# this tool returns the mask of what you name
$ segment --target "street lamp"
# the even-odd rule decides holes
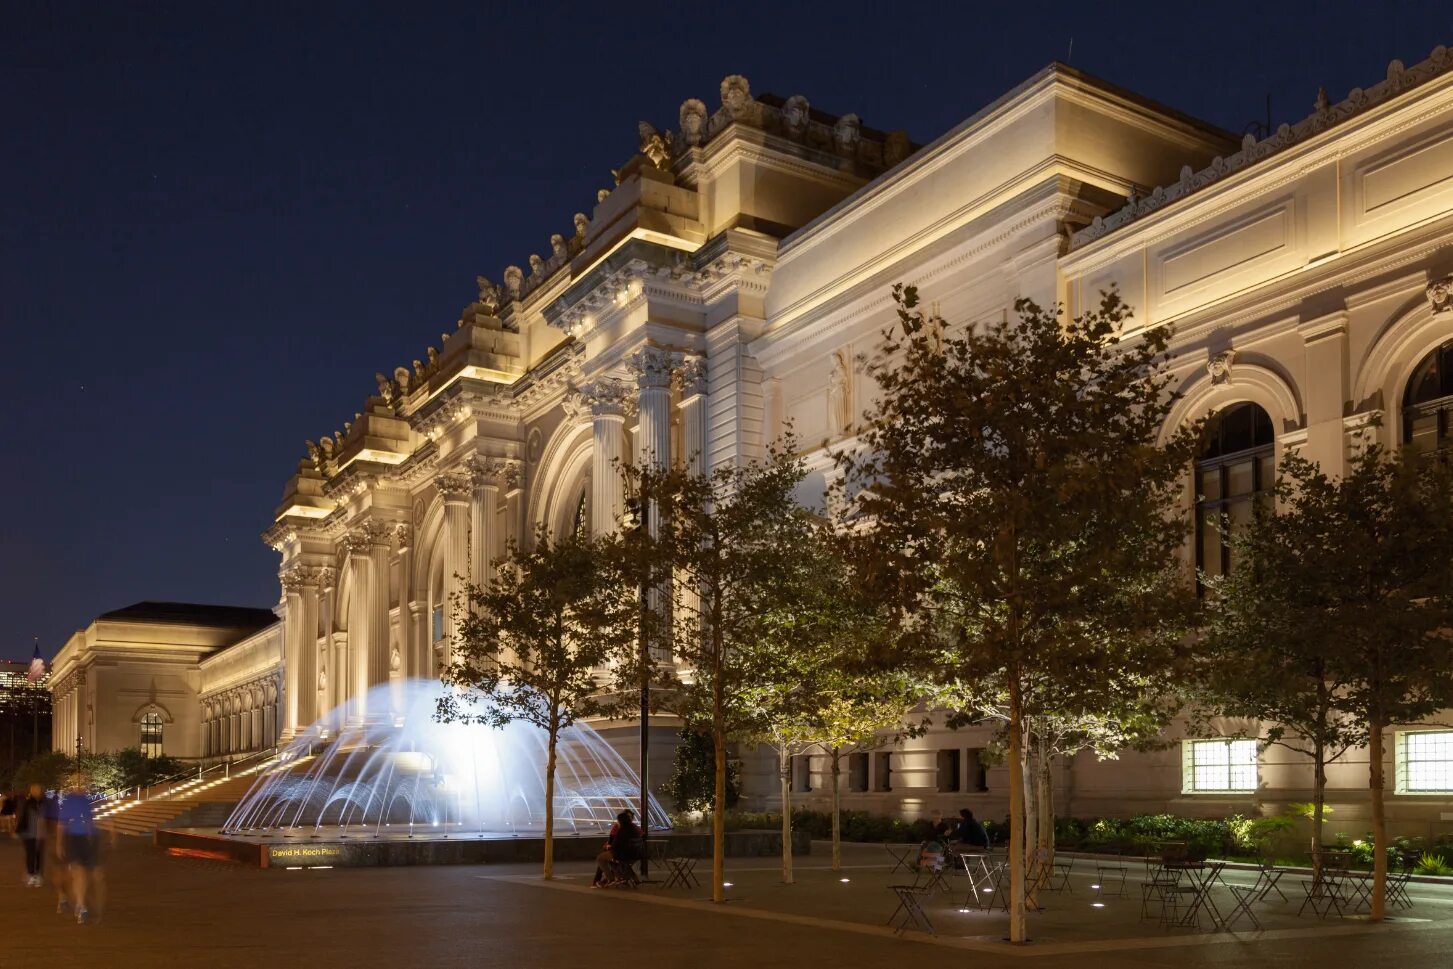
[[[651,658],[649,649],[648,628],[649,595],[651,567],[649,557],[642,555],[640,561],[638,597],[638,632],[640,691],[639,775],[640,787],[641,873],[643,881],[649,877],[649,719]],[[632,542],[638,545],[649,538],[645,485],[643,481],[641,495],[631,494],[627,499],[627,519],[626,528]]]

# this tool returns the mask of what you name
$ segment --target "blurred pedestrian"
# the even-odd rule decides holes
[[[44,791],[39,783],[31,783],[27,794],[20,798],[16,812],[16,833],[22,841],[24,848],[26,871],[26,883],[28,887],[37,888],[43,884],[42,866],[47,826],[44,815]]]
[[[57,902],[57,913],[64,914],[70,912],[69,883],[63,840],[59,819],[60,791],[46,793],[43,799],[42,808],[44,851],[50,855],[50,880],[56,892]]]
[[[78,775],[60,802],[59,817],[70,884],[71,903],[78,924],[84,924],[93,912],[100,915],[104,883],[99,868],[99,848],[90,797],[84,786],[82,778]]]

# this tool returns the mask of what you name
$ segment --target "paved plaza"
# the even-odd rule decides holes
[[[1352,919],[1296,917],[1302,893],[1295,875],[1282,883],[1291,901],[1262,907],[1265,932],[1170,929],[1140,918],[1139,874],[1132,870],[1125,895],[1102,895],[1093,862],[1076,861],[1067,891],[1046,896],[1046,910],[1030,917],[1035,943],[1012,950],[1002,943],[1004,915],[964,910],[965,886],[960,876],[925,907],[938,935],[911,932],[897,938],[883,924],[895,904],[888,885],[904,882],[880,846],[847,846],[841,873],[829,870],[825,844],[798,862],[798,885],[783,886],[771,859],[739,859],[730,864],[730,903],[710,904],[705,889],[590,890],[588,864],[567,863],[556,883],[542,884],[533,865],[259,871],[231,863],[168,856],[139,841],[123,839],[111,847],[106,860],[110,899],[102,922],[81,927],[55,913],[55,894],[22,886],[19,843],[0,841],[0,902],[5,929],[0,968],[85,967],[321,967],[642,966],[663,969],[739,966],[891,966],[903,963],[986,967],[1182,969],[1216,966],[1443,966],[1453,942],[1453,890],[1443,886],[1413,885],[1414,908],[1394,922],[1373,927]],[[1230,890],[1217,889],[1220,907],[1230,908]],[[1250,877],[1232,873],[1233,885]]]

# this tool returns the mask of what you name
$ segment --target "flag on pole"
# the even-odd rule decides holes
[[[38,641],[37,639],[27,675],[27,680],[31,683],[37,683],[43,678],[46,672],[46,664],[40,653]]]

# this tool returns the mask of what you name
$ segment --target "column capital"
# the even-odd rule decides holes
[[[625,382],[614,378],[603,377],[582,385],[578,389],[582,399],[589,408],[592,418],[613,417],[624,418],[626,407],[631,391]]]
[[[300,593],[307,589],[316,588],[321,581],[323,569],[302,565],[295,565],[280,572],[280,580],[285,593]]]
[[[646,344],[626,359],[627,367],[636,375],[638,386],[642,389],[669,389],[675,370],[681,366],[684,358],[682,354]]]
[[[389,544],[393,523],[377,520],[368,520],[346,533],[341,540],[341,545],[353,555],[367,555],[374,546],[385,546]]]
[[[474,486],[473,474],[467,469],[457,469],[440,474],[435,480],[435,487],[445,504],[464,503],[470,499]]]
[[[677,372],[681,393],[681,403],[685,404],[698,397],[704,396],[707,391],[707,360],[700,356],[685,357]]]

